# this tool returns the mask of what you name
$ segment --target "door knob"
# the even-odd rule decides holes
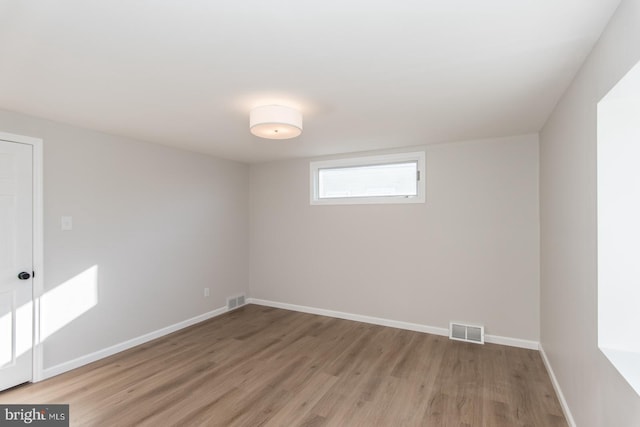
[[[31,274],[30,274],[27,272],[22,272],[18,274],[18,278],[21,280],[29,280],[27,279],[31,278]]]

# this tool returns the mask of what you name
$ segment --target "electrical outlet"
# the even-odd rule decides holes
[[[204,288],[204,297],[209,297],[210,295],[210,288],[206,287],[208,288]]]

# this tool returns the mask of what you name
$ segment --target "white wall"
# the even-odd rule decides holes
[[[427,203],[422,204],[313,206],[309,202],[309,158],[251,165],[251,297],[445,328],[450,320],[485,323],[487,334],[537,341],[539,337],[539,232],[538,209],[538,135],[409,148],[426,150]]]
[[[64,288],[68,280],[97,264],[97,304],[49,337],[44,345],[44,367],[50,367],[224,306],[225,297],[248,290],[248,166],[203,155],[107,135],[0,110],[0,131],[44,138],[45,293]],[[73,215],[73,231],[61,231],[60,219],[62,215]],[[72,310],[83,301],[67,301],[61,312]],[[211,287],[211,297],[204,299],[203,287]],[[92,286],[84,282],[73,286]]]
[[[597,103],[608,91],[640,58],[640,0],[624,0],[600,40],[574,81],[559,103],[541,133],[540,168],[541,242],[541,341],[578,427],[613,426],[620,427],[640,425],[640,398],[597,348],[597,262],[596,169]]]

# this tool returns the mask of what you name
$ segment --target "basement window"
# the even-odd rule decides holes
[[[424,152],[395,154],[350,158],[314,162],[310,162],[311,200],[311,205],[330,204],[369,204],[376,203],[380,204],[399,203],[425,203],[425,187],[424,172],[425,156]]]
[[[597,170],[598,275],[598,347],[640,396],[640,336],[638,332],[640,325],[640,263],[638,259],[640,248],[640,169],[637,164],[640,156],[640,75],[640,62],[598,103]]]

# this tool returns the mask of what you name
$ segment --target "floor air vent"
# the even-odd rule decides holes
[[[244,294],[243,294],[233,297],[228,297],[227,300],[227,309],[228,311],[242,306],[245,305],[245,301],[246,299]]]
[[[450,324],[449,339],[456,340],[480,344],[484,344],[484,326],[470,325],[464,324],[451,322]]]

